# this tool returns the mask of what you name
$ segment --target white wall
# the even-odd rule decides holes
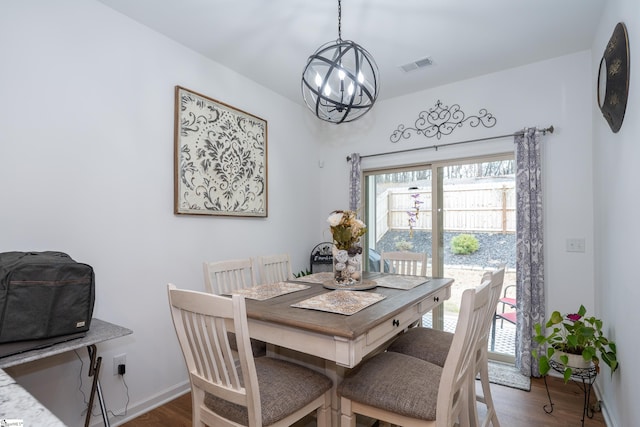
[[[190,289],[202,289],[201,261],[288,251],[296,269],[304,268],[312,243],[329,238],[325,218],[331,210],[347,207],[348,153],[358,152],[364,155],[434,144],[415,137],[394,145],[388,137],[399,124],[411,125],[420,111],[432,107],[439,98],[446,104],[459,104],[468,115],[486,107],[498,120],[493,129],[463,127],[439,141],[443,143],[513,132],[527,126],[555,126],[557,132],[544,138],[545,242],[547,300],[549,309],[572,311],[581,303],[602,315],[619,342],[622,366],[632,366],[633,340],[628,316],[637,316],[630,297],[638,295],[632,275],[635,229],[631,226],[637,201],[625,199],[633,192],[617,184],[637,181],[633,163],[636,154],[633,101],[621,133],[613,136],[593,111],[593,70],[598,59],[587,51],[489,75],[379,103],[358,122],[337,126],[318,122],[304,109],[93,1],[57,0],[3,1],[0,12],[0,92],[4,101],[0,107],[0,201],[0,250],[61,250],[95,267],[97,280],[96,316],[134,329],[134,335],[99,346],[107,368],[102,377],[107,403],[116,414],[125,408],[125,386],[110,374],[112,355],[127,353],[127,381],[131,396],[130,415],[185,388],[186,377],[166,306],[165,287],[168,280]],[[262,219],[173,216],[173,86],[182,85],[262,117],[268,121],[269,218]],[[15,378],[69,425],[80,425],[83,397],[76,390],[80,364],[75,355],[66,355],[9,370]],[[502,140],[364,160],[365,168],[512,151],[512,140]],[[625,382],[617,373],[612,382],[602,374],[605,390],[614,393],[604,401],[619,426],[632,425],[638,413],[631,403],[633,376]],[[616,0],[593,47],[601,49],[619,16],[638,10],[631,0]],[[574,237],[586,238],[586,253],[566,253],[565,240]],[[596,131],[596,155],[592,156],[592,129]],[[594,243],[594,204],[597,239]]]
[[[639,83],[637,71],[640,67],[640,4],[635,0],[610,0],[592,45],[593,57],[590,67],[594,82],[590,94],[590,104],[593,110],[594,158],[595,257],[596,308],[598,316],[603,319],[607,335],[617,343],[620,370],[611,379],[608,368],[604,368],[599,383],[603,387],[605,406],[611,418],[610,426],[618,427],[637,425],[640,421],[640,408],[637,404],[637,386],[640,382],[640,373],[636,370],[637,355],[640,351],[637,328],[640,323],[640,312],[636,304],[640,299],[640,289],[638,275],[638,243],[640,239],[640,230],[637,225],[640,202],[637,196],[637,185],[640,180],[640,169],[637,164],[640,159]],[[623,124],[619,132],[614,135],[597,107],[595,85],[601,57],[617,22],[625,22],[629,38],[631,76],[630,80],[629,99]]]
[[[60,250],[94,267],[96,275],[96,302],[93,316],[131,328],[135,334],[98,346],[105,363],[102,381],[108,407],[117,414],[123,411],[126,400],[124,385],[112,372],[112,356],[126,352],[131,412],[186,387],[187,378],[166,303],[166,284],[170,281],[184,288],[203,289],[202,261],[290,252],[296,272],[308,265],[308,254],[321,233],[306,213],[319,211],[319,202],[313,193],[318,169],[313,139],[305,129],[306,110],[94,1],[78,0],[3,1],[0,7],[0,97],[0,251]],[[183,216],[173,215],[174,85],[182,85],[268,120],[268,219]],[[81,366],[73,353],[8,370],[14,377],[68,425],[80,425],[84,399],[77,389]],[[84,360],[84,391],[88,393],[86,353],[80,352]]]

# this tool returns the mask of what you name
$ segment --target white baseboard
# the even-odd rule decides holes
[[[593,384],[593,390],[596,396],[596,397],[601,404],[601,413],[602,413],[605,424],[608,427],[616,427],[612,422],[606,403],[603,401],[601,397],[602,395],[599,388],[598,384],[597,382]]]

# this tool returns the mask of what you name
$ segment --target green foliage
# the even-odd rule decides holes
[[[308,269],[304,269],[306,270],[301,270],[301,271],[293,275],[297,278],[305,276],[312,274]]]
[[[466,255],[471,254],[475,252],[479,249],[479,244],[478,240],[474,235],[468,234],[460,234],[451,239],[451,249],[454,254],[461,255]]]

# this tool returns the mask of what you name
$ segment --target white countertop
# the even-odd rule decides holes
[[[18,384],[4,370],[0,369],[0,419],[7,420],[22,420],[24,426],[61,427],[66,425],[54,415],[36,399]]]

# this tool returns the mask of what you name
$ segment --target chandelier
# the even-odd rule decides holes
[[[302,75],[302,92],[304,101],[308,107],[319,119],[338,124],[355,120],[362,116],[372,108],[378,95],[379,87],[379,74],[377,65],[369,52],[355,42],[341,39],[341,0],[338,0],[338,37],[336,41],[326,43],[316,50],[308,59]]]

